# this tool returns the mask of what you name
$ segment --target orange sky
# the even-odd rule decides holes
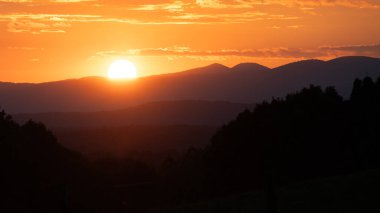
[[[380,57],[380,0],[193,0],[17,0],[0,1],[0,81],[25,82],[40,82],[88,76],[106,76],[108,64],[117,59],[127,59],[135,63],[141,76],[184,70],[217,62],[230,66],[243,62],[255,62],[271,67],[298,60],[313,58],[327,59],[347,55],[362,55]]]

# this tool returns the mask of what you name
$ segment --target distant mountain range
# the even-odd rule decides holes
[[[253,63],[244,63],[231,68],[218,64],[213,64],[209,66],[176,73],[145,77],[126,82],[112,82],[107,79],[98,77],[91,77],[80,79],[35,84],[25,83],[0,83],[0,106],[10,113],[64,112],[83,112],[121,109],[146,103],[153,102],[189,100],[224,101],[239,103],[256,103],[274,97],[280,97],[312,84],[324,86],[335,86],[342,96],[348,97],[352,87],[353,79],[368,76],[376,78],[380,76],[380,59],[365,57],[342,57],[330,61],[308,60],[292,63],[272,69]]]

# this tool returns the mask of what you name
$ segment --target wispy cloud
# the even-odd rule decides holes
[[[271,57],[292,58],[296,58],[305,57],[310,58],[323,56],[320,52],[315,50],[309,50],[298,48],[287,48],[283,47],[277,48],[253,49],[232,49],[210,50],[195,50],[188,47],[180,47],[176,46],[178,47],[158,48],[132,49],[125,51],[106,51],[98,52],[97,55],[102,56],[116,56],[120,55],[137,56],[181,56],[185,57],[190,56],[231,56],[254,57]]]
[[[374,44],[370,45],[359,45],[339,46],[326,46],[319,48],[323,51],[329,52],[332,53],[336,55],[342,55],[340,54],[349,55],[362,55],[367,56],[380,57],[380,44]]]
[[[8,21],[8,32],[29,32],[33,33],[54,32],[66,32],[70,25],[74,22],[90,23],[95,22],[109,22],[122,23],[134,25],[184,25],[219,24],[248,23],[253,22],[274,20],[278,22],[271,24],[272,26],[291,29],[297,29],[304,25],[300,22],[281,23],[284,21],[300,20],[309,15],[316,15],[321,11],[314,9],[320,7],[340,7],[380,9],[380,2],[373,0],[254,0],[140,0],[124,1],[122,0],[0,0],[0,21]],[[66,26],[55,26],[59,18],[61,23],[66,23]],[[85,14],[81,14],[77,11],[92,11]]]
[[[48,0],[0,0],[0,19],[7,19],[13,22],[18,22],[22,19],[23,23],[29,21],[30,23],[18,24],[23,28],[16,28],[12,22],[9,32],[28,32],[35,27],[42,24],[51,26],[43,26],[51,29],[52,22],[56,21],[48,18],[60,18],[64,22],[115,22],[139,25],[143,24],[148,25],[173,25],[196,24],[214,24],[245,23],[263,20],[291,20],[301,18],[294,14],[279,13],[272,11],[266,11],[255,8],[257,1],[241,0],[224,1],[216,0],[161,0],[157,1],[145,0],[140,1],[102,0]],[[77,11],[92,11],[86,15],[82,15]],[[63,28],[59,28],[60,31],[66,31]],[[57,11],[62,11],[62,13],[57,13]],[[63,9],[62,3],[65,5]]]
[[[196,4],[201,7],[206,8],[227,8],[228,6],[227,4],[223,3],[218,0],[196,0]]]
[[[65,29],[72,26],[72,23],[78,22],[82,23],[105,22],[125,23],[132,24],[156,24],[155,22],[145,22],[137,20],[132,19],[107,17],[99,15],[77,14],[0,14],[0,22],[8,22],[7,26],[9,32],[28,32],[36,34],[47,32],[52,33],[63,33],[67,31]],[[157,24],[161,24],[163,23],[158,22]]]
[[[252,5],[279,5],[291,7],[298,7],[302,8],[309,7],[329,7],[338,6],[342,7],[363,8],[380,8],[380,2],[371,0],[263,0],[257,1],[253,0],[250,0],[246,1],[237,1],[243,3],[241,4]]]
[[[90,18],[95,18],[98,16],[84,15],[71,15],[49,14],[11,14],[1,15],[0,13],[0,21],[10,22],[7,25],[9,32],[29,32],[34,34],[45,33],[63,33],[67,32],[64,29],[71,26],[70,22],[75,21],[79,21]]]
[[[66,32],[66,29],[72,26],[72,23],[79,22],[83,23],[106,22],[123,23],[137,25],[178,25],[201,24],[220,24],[243,23],[265,20],[293,20],[298,19],[301,17],[293,16],[289,16],[281,14],[269,14],[261,12],[245,12],[243,13],[228,13],[214,14],[180,13],[168,15],[160,19],[155,20],[145,19],[144,18],[136,19],[120,17],[113,17],[102,15],[78,14],[35,14],[31,13],[25,14],[0,14],[0,22],[8,22],[7,26],[9,32],[29,32],[35,34],[47,32],[57,33],[62,33]],[[296,28],[295,24],[293,27]]]
[[[73,3],[84,2],[88,2],[97,1],[95,0],[1,0],[0,3],[3,2],[20,3]]]
[[[257,12],[251,11],[253,12],[233,13],[208,14],[187,13],[176,15],[171,16],[172,19],[179,20],[189,20],[201,22],[216,23],[226,23],[224,24],[233,23],[244,23],[256,21],[267,20],[293,20],[298,19],[301,17],[293,16],[289,16],[281,14],[277,14],[275,15],[262,12]]]
[[[325,46],[312,49],[302,48],[288,48],[284,47],[274,48],[252,49],[232,49],[210,50],[195,50],[188,47],[174,46],[176,47],[158,48],[131,49],[124,51],[100,51],[95,55],[105,57],[114,56],[156,56],[179,57],[205,57],[206,59],[209,57],[247,57],[270,58],[297,58],[301,59],[308,58],[318,58],[335,57],[351,55],[362,55],[376,57],[380,57],[380,44],[376,44],[374,45],[367,45],[335,46]]]
[[[191,4],[189,3],[185,3],[182,1],[175,1],[170,3],[152,4],[146,4],[140,5],[134,8],[131,8],[131,10],[150,11],[159,10],[163,10],[173,12],[181,12],[185,10],[185,6],[187,6]]]

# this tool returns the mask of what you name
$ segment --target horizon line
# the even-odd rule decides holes
[[[135,79],[116,80],[112,80],[105,76],[87,76],[79,77],[75,78],[75,77],[71,78],[61,79],[47,81],[33,82],[28,82],[22,81],[18,82],[6,81],[1,81],[0,79],[0,83],[17,84],[40,84],[60,82],[67,81],[72,81],[85,79],[96,78],[107,80],[111,82],[117,83],[126,82],[133,82],[139,79],[143,79],[152,77],[183,73],[196,69],[205,68],[214,65],[220,65],[230,69],[237,66],[241,64],[255,64],[260,65],[266,67],[271,70],[284,66],[291,64],[300,62],[305,61],[318,61],[327,62],[343,58],[349,58],[353,57],[358,58],[367,58],[380,59],[380,57],[369,56],[361,55],[349,55],[347,56],[341,56],[326,60],[315,58],[306,59],[298,60],[291,62],[283,64],[279,66],[272,67],[261,64],[254,62],[251,61],[243,62],[236,64],[233,66],[227,66],[221,63],[217,62],[208,64],[208,65],[190,68],[189,69],[171,72],[167,72],[159,74],[145,75],[140,76]]]

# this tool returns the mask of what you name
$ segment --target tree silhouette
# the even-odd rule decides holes
[[[153,169],[140,162],[133,159],[106,160],[89,163],[78,154],[60,145],[54,135],[43,124],[29,121],[22,125],[15,123],[9,115],[2,111],[0,115],[0,206],[0,212],[95,212],[115,212],[119,210],[131,212],[138,212],[149,207],[146,204],[151,202],[154,188],[152,183],[156,177]]]
[[[57,143],[56,139],[53,135],[43,124],[30,121],[23,125],[19,125],[13,121],[11,117],[2,111],[0,114],[0,168],[2,173],[0,177],[0,185],[2,189],[0,193],[1,201],[1,208],[6,211],[17,212],[28,210],[46,212],[50,211],[57,212],[63,211],[67,206],[63,205],[63,201],[59,199],[60,191],[57,196],[47,195],[51,192],[56,190],[59,185],[69,182],[73,177],[76,169],[81,162],[80,156],[64,148]]]
[[[366,78],[362,81],[357,79],[354,83],[351,99],[345,102],[332,86],[323,90],[321,87],[311,85],[297,93],[287,95],[284,99],[273,99],[270,103],[266,102],[257,105],[254,111],[244,111],[235,120],[224,126],[215,134],[205,152],[205,158],[207,185],[210,194],[221,194],[260,188],[265,188],[265,174],[272,174],[276,183],[282,184],[316,177],[340,174],[367,167],[373,167],[380,164],[379,158],[380,146],[378,142],[380,121],[379,111],[380,81],[373,82],[371,78]]]

